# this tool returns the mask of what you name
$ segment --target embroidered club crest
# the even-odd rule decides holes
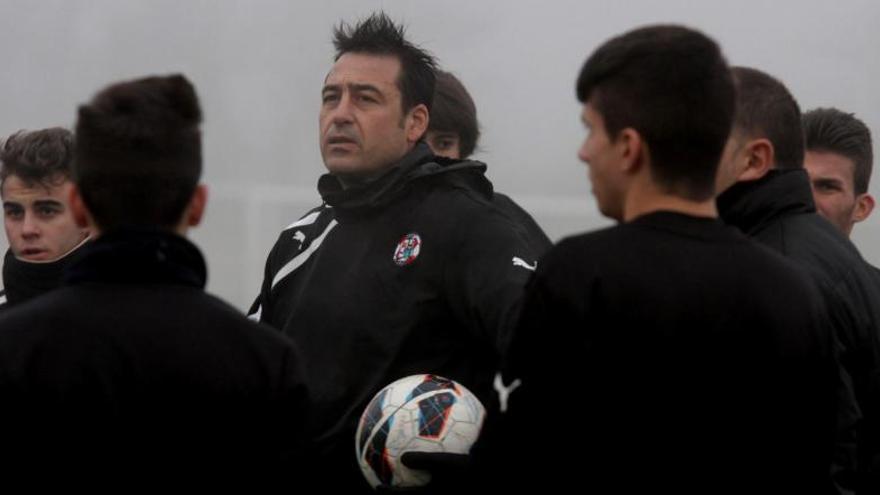
[[[399,266],[405,266],[413,262],[419,255],[421,244],[421,240],[419,235],[415,233],[411,233],[406,235],[401,239],[396,248],[393,257],[393,261]]]

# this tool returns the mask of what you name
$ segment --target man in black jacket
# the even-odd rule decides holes
[[[206,268],[200,251],[183,237],[188,228],[199,223],[206,204],[206,188],[198,183],[201,172],[200,108],[193,86],[181,75],[143,79],[109,86],[79,110],[71,207],[77,224],[93,229],[97,239],[83,247],[67,271],[65,286],[11,309],[0,317],[0,419],[4,443],[1,467],[6,480],[39,472],[28,484],[63,481],[66,486],[116,487],[197,483],[200,488],[234,479],[260,483],[274,476],[296,478],[303,452],[301,430],[306,420],[306,398],[297,351],[289,340],[268,328],[253,323],[230,306],[204,292]]]
[[[880,292],[869,267],[846,236],[816,213],[808,173],[803,169],[804,145],[800,111],[796,101],[781,82],[762,72],[751,68],[733,68],[737,92],[736,118],[719,171],[717,185],[720,195],[717,202],[722,219],[756,240],[768,246],[801,265],[819,286],[832,316],[836,335],[842,346],[840,359],[845,371],[844,386],[849,379],[858,407],[841,409],[839,447],[835,461],[835,478],[842,489],[865,493],[877,493],[880,488],[877,478],[880,466],[878,428],[880,421],[880,347],[877,340],[880,327]],[[856,434],[857,458],[846,446],[852,433]],[[859,471],[855,477],[851,467],[855,460]]]
[[[316,421],[311,431],[317,443],[312,453],[322,465],[315,475],[326,481],[328,491],[349,493],[369,489],[357,465],[354,444],[357,421],[372,396],[395,379],[417,373],[434,373],[460,382],[488,404],[493,378],[517,312],[522,288],[535,266],[540,250],[514,218],[492,205],[492,187],[484,175],[485,165],[469,161],[439,164],[422,139],[428,127],[435,78],[433,58],[404,39],[403,30],[383,14],[375,14],[353,27],[342,24],[335,32],[336,61],[323,83],[320,117],[320,148],[328,173],[319,179],[318,188],[325,203],[284,229],[268,257],[263,286],[251,314],[294,338],[302,348],[307,380],[315,399]]]
[[[795,265],[718,221],[714,198],[715,173],[733,117],[734,91],[728,67],[716,44],[701,33],[679,26],[648,26],[620,35],[601,45],[587,60],[577,81],[577,97],[583,104],[582,120],[588,132],[578,155],[586,164],[600,211],[621,225],[563,240],[543,258],[529,287],[504,373],[508,402],[502,452],[506,458],[494,481],[539,488],[541,493],[564,493],[574,487],[585,493],[828,493],[831,488],[829,469],[835,420],[837,369],[825,312],[815,287]]]
[[[20,131],[8,137],[0,148],[0,194],[3,198],[4,225],[9,247],[3,261],[3,290],[0,294],[0,308],[8,308],[60,286],[64,269],[73,258],[72,254],[89,238],[89,232],[75,223],[69,205],[69,194],[73,184],[71,176],[74,143],[73,134],[65,128],[50,128],[34,131]]]

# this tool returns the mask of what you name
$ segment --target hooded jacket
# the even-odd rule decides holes
[[[367,487],[356,465],[354,442],[357,421],[373,394],[397,379],[417,373],[434,373],[461,382],[488,405],[493,377],[518,312],[522,289],[547,246],[546,240],[534,239],[512,214],[493,205],[493,188],[484,175],[485,165],[478,162],[437,163],[426,144],[419,144],[385,175],[362,187],[345,189],[334,175],[322,175],[317,186],[325,203],[284,229],[268,257],[262,289],[251,315],[291,336],[301,347],[317,420],[311,430],[317,441],[315,453],[341,489],[355,490]]]

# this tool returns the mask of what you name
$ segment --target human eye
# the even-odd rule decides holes
[[[448,150],[454,146],[454,141],[450,138],[443,138],[437,141],[437,147],[442,150]]]
[[[51,218],[55,216],[60,213],[61,209],[56,205],[40,205],[35,208],[35,210],[38,216],[42,218]]]
[[[4,214],[6,218],[13,220],[20,220],[23,216],[23,209],[19,207],[12,206],[6,205],[8,206],[4,206]]]
[[[833,181],[820,181],[822,180],[814,182],[814,186],[817,191],[828,193],[839,191],[841,190],[840,185]]]
[[[359,93],[357,96],[358,101],[366,103],[377,103],[378,99],[373,95],[369,93]]]

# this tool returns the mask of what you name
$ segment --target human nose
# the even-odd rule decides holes
[[[340,96],[336,106],[335,105],[331,112],[331,122],[335,125],[344,125],[353,121],[353,110],[352,99],[348,92],[344,92]]]
[[[580,160],[585,163],[589,163],[587,145],[586,141],[584,141],[580,147],[579,147],[577,155]]]
[[[24,218],[22,222],[22,235],[27,238],[31,238],[39,236],[41,232],[39,222],[37,222],[33,215],[25,213]]]

